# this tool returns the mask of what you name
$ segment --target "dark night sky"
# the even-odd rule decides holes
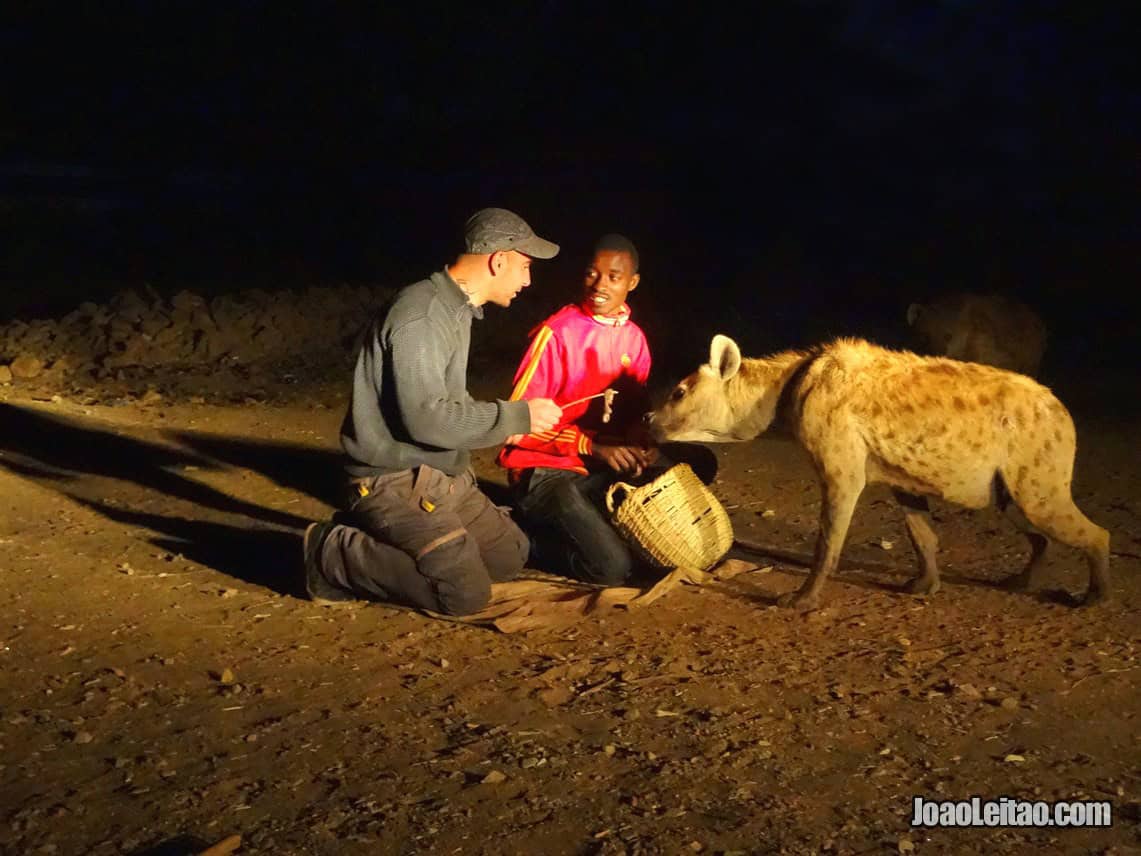
[[[546,272],[552,290],[572,280],[591,239],[606,229],[626,231],[643,248],[645,279],[667,297],[648,313],[696,300],[709,322],[791,324],[806,335],[895,324],[907,302],[944,287],[999,288],[1027,297],[1053,318],[1127,332],[1109,286],[1137,282],[1137,74],[1126,23],[1116,4],[977,2],[773,3],[733,14],[712,4],[621,12],[548,1],[510,7],[416,4],[416,11],[377,11],[381,4],[239,2],[70,4],[4,19],[0,26],[5,81],[0,122],[0,210],[6,234],[3,315],[54,310],[145,280],[162,290],[350,280],[399,284],[448,260],[464,215],[487,204],[513,207],[568,249]]]

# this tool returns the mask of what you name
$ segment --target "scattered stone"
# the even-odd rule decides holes
[[[24,380],[33,379],[39,376],[44,370],[44,361],[38,358],[30,355],[22,355],[12,362],[9,368],[12,377],[18,379]]]
[[[538,692],[538,696],[541,701],[549,707],[561,706],[574,698],[574,693],[570,688],[563,686],[558,686],[545,689]]]
[[[493,770],[485,775],[481,781],[481,784],[498,784],[506,781],[507,777],[505,774],[497,770]]]

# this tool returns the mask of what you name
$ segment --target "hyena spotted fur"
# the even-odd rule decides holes
[[[937,298],[927,303],[913,303],[908,307],[907,318],[917,349],[924,353],[991,365],[1037,377],[1047,341],[1047,328],[1039,316],[1025,304],[1002,295],[951,293]]]
[[[660,408],[646,416],[658,441],[730,442],[754,439],[780,418],[812,458],[822,487],[820,527],[813,570],[802,588],[780,599],[781,605],[814,608],[826,579],[836,568],[857,500],[867,483],[887,483],[901,504],[920,573],[905,587],[912,593],[934,593],[940,587],[936,560],[937,538],[930,525],[927,497],[938,497],[969,508],[982,508],[995,501],[1028,537],[1032,554],[1024,570],[1009,583],[1029,589],[1051,537],[1086,553],[1090,577],[1084,601],[1089,604],[1109,597],[1109,535],[1078,510],[1070,494],[1077,435],[1069,412],[1050,390],[1025,376],[989,366],[886,349],[860,339],[842,339],[804,351],[788,351],[758,359],[742,359],[737,343],[721,334],[712,341],[709,362],[681,381]]]

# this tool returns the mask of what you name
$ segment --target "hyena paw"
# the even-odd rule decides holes
[[[813,610],[819,606],[818,596],[805,594],[798,590],[793,592],[786,593],[778,598],[777,605],[783,608],[795,608],[804,611]]]
[[[1092,606],[1109,602],[1111,598],[1110,592],[1106,589],[1090,588],[1085,595],[1080,601],[1080,605],[1085,606]]]
[[[912,579],[905,584],[904,589],[907,592],[914,595],[932,595],[938,592],[941,587],[941,583],[939,579],[925,576],[921,576]]]

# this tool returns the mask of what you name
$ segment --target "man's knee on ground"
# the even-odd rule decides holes
[[[527,535],[508,516],[506,526],[492,544],[481,545],[481,554],[492,582],[504,582],[516,578],[527,565],[531,550],[531,542]]]
[[[491,578],[474,540],[465,534],[444,541],[419,557],[417,568],[420,574],[430,583],[436,604],[432,610],[451,615],[466,615],[480,611],[487,605],[490,599]]]
[[[615,546],[611,549],[586,557],[581,557],[582,563],[576,575],[587,581],[609,587],[624,586],[630,578],[633,568],[633,560],[628,549]]]
[[[504,545],[496,555],[497,563],[496,572],[492,575],[502,578],[517,575],[525,567],[531,552],[531,541],[527,534],[518,526],[514,526],[512,531],[504,540]]]
[[[437,611],[445,615],[460,616],[470,615],[479,612],[489,604],[491,595],[490,581],[484,573],[481,579],[479,575],[474,575],[467,579],[454,581],[439,587],[437,592],[438,606]]]
[[[515,542],[516,550],[513,561],[510,568],[513,576],[518,574],[526,567],[531,551],[531,545],[530,540],[527,535],[520,530]]]

